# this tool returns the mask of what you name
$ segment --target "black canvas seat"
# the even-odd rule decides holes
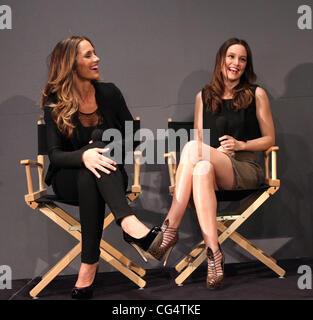
[[[262,192],[270,188],[270,186],[268,185],[263,184],[257,189],[252,189],[232,190],[219,190],[215,192],[216,194],[217,201],[240,201],[257,192]]]

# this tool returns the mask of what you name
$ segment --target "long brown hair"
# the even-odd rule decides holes
[[[83,36],[72,36],[61,41],[56,45],[49,57],[49,73],[48,80],[43,90],[41,102],[41,108],[43,109],[47,104],[53,108],[51,112],[53,118],[56,122],[57,126],[61,133],[68,137],[72,136],[75,126],[73,123],[73,116],[78,111],[79,105],[79,96],[74,84],[74,73],[76,66],[76,59],[78,52],[78,46],[81,41],[86,40],[92,44],[90,40]],[[56,97],[56,103],[49,101],[53,93]]]
[[[225,88],[224,79],[222,72],[222,65],[225,63],[226,53],[229,47],[236,44],[239,44],[245,47],[247,54],[247,61],[245,70],[240,79],[240,81],[237,86],[233,90],[233,105],[235,111],[245,108],[249,106],[253,99],[253,94],[251,90],[251,86],[255,81],[257,77],[253,70],[252,53],[250,48],[246,41],[239,39],[235,38],[231,38],[223,43],[217,52],[215,66],[213,75],[211,80],[209,84],[204,87],[204,96],[205,102],[207,106],[207,110],[214,114],[218,112],[222,105],[222,96],[224,92]]]

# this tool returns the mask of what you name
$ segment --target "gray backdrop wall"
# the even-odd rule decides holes
[[[280,1],[172,0],[89,0],[54,0],[6,1],[12,10],[12,30],[0,30],[1,47],[0,54],[1,73],[0,100],[1,165],[0,184],[1,210],[0,265],[11,265],[14,279],[31,278],[46,271],[74,245],[75,240],[49,220],[26,206],[24,199],[26,185],[24,168],[19,165],[19,160],[36,157],[36,123],[41,113],[39,109],[40,93],[47,77],[46,58],[59,40],[74,34],[85,35],[92,40],[101,59],[100,68],[104,81],[114,82],[122,91],[133,115],[141,117],[143,127],[154,129],[167,127],[167,117],[179,120],[192,120],[194,99],[197,92],[208,82],[213,70],[216,51],[224,40],[234,36],[245,39],[251,46],[254,56],[254,64],[259,83],[267,90],[270,98],[276,130],[276,144],[280,146],[278,161],[278,173],[281,180],[281,188],[241,229],[242,234],[278,259],[312,256],[313,237],[312,184],[313,177],[312,162],[313,157],[312,138],[313,99],[312,94],[313,49],[312,30],[300,30],[297,25],[299,5],[311,3],[305,0]],[[159,224],[164,218],[170,205],[168,193],[168,173],[165,165],[145,165],[142,170],[142,181],[143,194],[134,206],[139,217],[148,225]],[[187,210],[181,227],[180,240],[169,261],[171,266],[200,239],[200,232],[194,212]],[[143,265],[135,251],[121,240],[121,230],[113,224],[105,234],[110,242],[135,261]],[[228,240],[224,245],[228,263],[247,261],[252,259]],[[76,273],[81,261],[77,259],[64,273]],[[150,261],[144,268],[156,268],[158,264]],[[109,266],[101,263],[102,271],[112,271]],[[66,207],[77,218],[77,209]]]

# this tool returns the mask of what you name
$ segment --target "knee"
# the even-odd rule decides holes
[[[90,187],[90,186],[95,185],[95,176],[90,170],[85,167],[84,167],[80,169],[78,175],[78,184]]]
[[[201,160],[203,161],[199,161],[195,166],[193,172],[194,175],[206,177],[209,176],[213,176],[214,174],[214,167],[211,162],[206,160]]]
[[[201,146],[198,141],[193,140],[186,143],[182,151],[180,162],[186,163],[194,165],[200,160],[199,154],[200,155],[199,151],[201,151],[199,149]]]
[[[203,159],[207,160],[209,162],[211,158],[211,153],[213,148],[210,146],[201,142],[202,141],[192,140],[194,141],[189,141],[184,147],[182,153],[181,159],[186,162],[192,163],[194,166],[199,162],[203,161]]]
[[[197,150],[199,143],[198,141],[194,140],[190,141],[188,141],[184,146],[182,152],[182,154],[187,153],[193,153]]]

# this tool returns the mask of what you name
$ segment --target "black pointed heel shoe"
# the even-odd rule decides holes
[[[75,286],[72,290],[71,297],[72,295],[72,299],[81,300],[88,300],[92,298],[93,296],[93,294],[94,284],[98,273],[99,265],[96,270],[95,276],[93,282],[88,286],[79,288]]]
[[[79,288],[75,287],[73,288],[72,293],[72,299],[81,300],[87,300],[92,298],[93,295],[94,281],[90,286],[86,287]]]
[[[125,241],[135,248],[145,262],[147,262],[147,258],[150,258],[155,259],[155,258],[152,253],[160,246],[163,240],[163,234],[161,228],[157,226],[154,226],[145,237],[141,238],[138,239],[131,236],[125,232],[123,230],[123,237]]]

